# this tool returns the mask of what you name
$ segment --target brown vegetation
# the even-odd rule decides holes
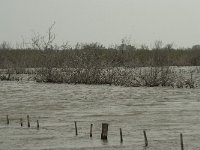
[[[8,42],[3,42],[0,46],[0,69],[7,69],[7,73],[1,74],[0,79],[3,80],[10,80],[12,74],[36,74],[36,80],[39,82],[68,83],[97,84],[108,84],[128,86],[173,86],[182,87],[186,85],[189,87],[194,87],[194,83],[192,79],[183,82],[183,80],[177,81],[178,76],[170,66],[196,66],[200,65],[200,46],[196,45],[191,48],[193,49],[174,49],[173,44],[169,44],[162,46],[162,41],[156,41],[154,48],[150,50],[147,46],[143,45],[139,49],[132,45],[126,39],[122,39],[122,43],[111,48],[107,48],[98,43],[82,44],[77,43],[73,49],[68,43],[59,46],[53,43],[55,36],[52,32],[53,25],[48,30],[48,37],[36,35],[31,39],[31,47],[12,48]],[[140,67],[148,67],[145,69]]]

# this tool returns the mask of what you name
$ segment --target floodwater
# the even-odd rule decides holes
[[[57,84],[47,84],[31,82],[0,81],[0,150],[91,150],[175,150],[180,149],[180,133],[183,133],[183,137],[185,149],[192,150],[200,149],[200,89],[180,89],[157,87],[152,88],[138,87],[121,87],[102,85],[79,85]],[[102,123],[109,123],[108,141],[101,141],[100,136]],[[145,149],[144,142],[143,130],[146,130],[149,146]],[[122,128],[124,142],[120,144],[119,128]],[[27,128],[26,115],[30,115],[31,128]],[[89,137],[90,123],[93,123],[93,138]],[[78,131],[78,136],[75,136],[74,121],[77,121]],[[6,115],[9,115],[10,120],[10,124],[6,126]],[[36,130],[36,120],[40,121],[40,129]],[[24,119],[24,126],[20,128],[20,118]]]

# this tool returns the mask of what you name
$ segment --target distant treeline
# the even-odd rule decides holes
[[[0,48],[0,69],[7,68],[31,68],[52,67],[61,68],[65,67],[76,68],[85,68],[94,66],[102,68],[107,67],[126,67],[159,66],[200,66],[200,48],[194,49],[172,49],[167,47],[163,48],[149,50],[144,48],[138,48],[132,47],[128,49],[126,48],[107,48],[100,46],[92,44],[81,48],[73,48],[62,50],[55,50],[49,49],[45,50],[27,49],[8,49]]]
[[[121,40],[121,44],[112,46],[107,48],[101,44],[97,43],[93,43],[85,44],[78,43],[73,47],[67,42],[58,46],[54,41],[56,37],[55,33],[52,31],[55,25],[55,21],[48,29],[46,35],[34,34],[30,41],[28,42],[23,41],[21,44],[16,44],[14,49],[9,42],[5,42],[0,43],[0,68],[39,68],[43,67],[48,68],[61,68],[65,67],[74,68],[82,68],[95,67],[99,68],[118,67],[126,67],[167,66],[195,66],[200,65],[200,45],[195,45],[191,48],[185,49],[186,48],[178,49],[173,48],[173,43],[167,44],[163,46],[162,41],[155,41],[154,46],[151,50],[147,45],[143,45],[139,48],[130,43],[130,39],[125,37]]]

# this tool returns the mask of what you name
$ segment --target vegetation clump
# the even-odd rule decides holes
[[[129,40],[123,38],[121,44],[113,46],[107,48],[101,44],[97,43],[82,44],[78,43],[73,47],[66,43],[59,46],[54,43],[55,35],[52,31],[54,24],[48,29],[47,37],[36,34],[32,38],[29,46],[23,43],[21,46],[14,48],[7,42],[0,43],[0,70],[6,69],[7,73],[0,71],[0,80],[15,80],[12,74],[31,74],[35,76],[32,78],[38,82],[64,83],[97,84],[104,84],[128,86],[149,86],[147,87],[158,86],[189,87],[194,89],[195,85],[194,78],[185,78],[177,71],[173,69],[173,66],[200,66],[200,46],[195,44],[192,48],[184,49],[186,48],[178,49],[173,48],[173,44],[166,44],[164,47],[161,41],[156,41],[154,46],[151,50],[145,44],[140,47],[137,47],[131,44]]]

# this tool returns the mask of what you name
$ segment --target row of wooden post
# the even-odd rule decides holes
[[[30,118],[28,114],[27,117],[27,127],[30,128]],[[7,114],[6,119],[7,125],[11,124],[10,123],[9,116]],[[20,118],[20,126],[23,127],[23,120],[24,119]],[[37,127],[38,131],[40,127],[39,123],[39,120],[37,120]]]
[[[108,132],[108,123],[102,123],[102,127],[101,138],[103,140],[107,140]],[[147,131],[143,130],[144,138],[145,147],[149,146],[148,145],[148,141],[147,137],[146,132]],[[183,137],[183,136],[181,132],[180,136],[181,150],[184,150]],[[122,130],[120,127],[120,142],[123,143],[123,139]],[[75,133],[76,137],[78,134],[77,123],[75,120]],[[30,127],[30,119],[28,114],[27,116],[27,125],[29,129]],[[93,124],[91,124],[90,127],[90,137],[92,137],[92,132]],[[7,125],[11,124],[10,123],[10,121],[8,116],[7,114],[6,119]],[[23,126],[23,120],[24,119],[20,118],[20,124],[22,128]],[[39,120],[37,120],[37,128],[39,131]]]
[[[108,132],[108,124],[106,123],[102,123],[102,128],[101,139],[103,140],[107,140]],[[75,120],[74,124],[75,122],[75,134],[77,137],[78,134],[77,123]],[[123,142],[122,129],[120,127],[120,140],[122,144]],[[90,127],[90,137],[92,137],[92,132],[93,124],[91,124]]]
[[[108,132],[108,123],[102,123],[102,128],[101,139],[103,140],[107,140]],[[148,147],[148,142],[147,135],[145,130],[143,130],[144,137],[144,141],[145,147]],[[181,150],[184,150],[183,137],[183,136],[181,132],[180,136]],[[122,130],[120,127],[120,142],[123,143],[123,139]],[[75,133],[77,137],[78,134],[77,123],[75,120]],[[91,124],[90,127],[90,137],[92,137],[92,130],[93,124]]]

